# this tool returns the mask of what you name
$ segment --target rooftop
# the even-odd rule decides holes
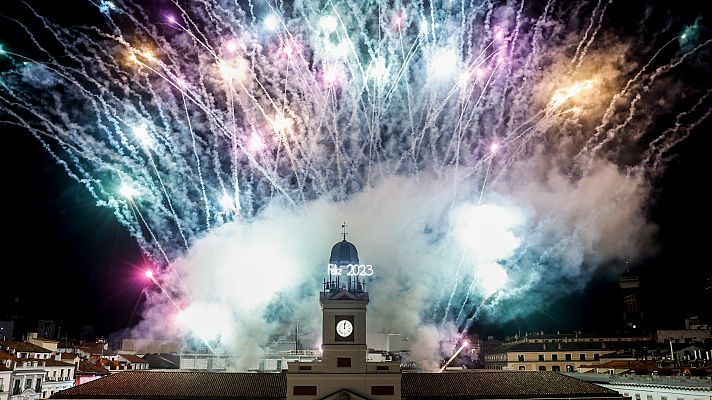
[[[131,354],[120,354],[121,357],[127,361],[133,363],[148,363],[148,361],[138,356]]]
[[[28,342],[14,341],[9,341],[0,341],[0,348],[6,347],[14,350],[17,352],[24,352],[47,353],[51,353],[51,350],[44,348]]]
[[[109,371],[99,365],[94,364],[88,361],[80,360],[79,365],[77,370],[77,374],[86,374],[101,375],[105,375],[109,374]]]
[[[80,385],[55,394],[51,398],[82,399],[109,399],[113,398],[132,399],[193,399],[197,398],[224,399],[230,398],[235,399],[246,398],[281,399],[286,397],[286,374],[252,373],[227,373],[178,371],[174,372],[136,371],[126,371]]]
[[[179,369],[180,358],[177,354],[167,353],[154,353],[150,354],[145,354],[142,358],[149,363],[149,367],[152,369]]]
[[[208,399],[246,398],[281,399],[286,398],[286,373],[227,373],[196,371],[126,371],[80,385],[55,394],[51,398],[72,399]],[[434,399],[455,397],[473,399],[506,399],[529,398],[565,399],[576,398],[622,399],[621,395],[616,392],[588,382],[553,372],[468,371],[448,373],[403,373],[402,378],[402,396],[406,399]]]
[[[475,372],[429,373],[404,373],[402,377],[402,397],[411,399],[420,398],[436,399],[441,398],[464,397],[471,399],[503,399],[544,397],[549,398],[591,397],[604,398],[623,398],[616,392],[588,382],[553,372],[527,371],[479,371]]]

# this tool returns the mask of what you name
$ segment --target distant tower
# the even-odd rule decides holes
[[[332,248],[327,269],[327,277],[323,279],[323,290],[318,294],[323,316],[322,331],[322,357],[319,361],[290,363],[288,367],[287,382],[287,398],[310,399],[364,398],[401,399],[401,380],[400,361],[380,362],[367,362],[366,321],[366,314],[369,295],[366,291],[364,279],[374,273],[371,266],[360,264],[356,247],[346,240],[345,223],[344,226],[343,240],[335,244]]]
[[[619,278],[619,286],[621,290],[622,300],[622,312],[623,321],[627,330],[635,330],[640,329],[643,317],[643,316],[640,306],[640,281],[638,275],[633,275],[628,272]]]

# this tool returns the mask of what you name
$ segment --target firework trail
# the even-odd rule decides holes
[[[99,207],[108,207],[166,274],[161,286],[178,309],[200,297],[191,282],[202,279],[182,268],[200,252],[198,244],[230,231],[243,238],[260,231],[260,221],[276,214],[315,222],[318,206],[336,214],[363,204],[365,193],[382,201],[369,210],[393,210],[378,223],[391,218],[437,256],[428,264],[429,252],[414,262],[425,264],[419,275],[439,285],[423,289],[403,257],[371,287],[407,281],[402,287],[416,288],[412,307],[393,315],[382,303],[383,320],[397,321],[405,331],[423,320],[443,326],[455,320],[462,331],[469,328],[475,316],[554,277],[585,282],[591,274],[583,267],[638,256],[648,225],[641,212],[649,184],[664,168],[666,154],[709,116],[709,79],[700,88],[677,82],[667,110],[655,106],[662,82],[671,86],[672,73],[709,55],[710,41],[672,31],[670,26],[653,34],[642,24],[638,32],[651,40],[643,46],[632,37],[610,41],[608,17],[619,5],[611,1],[581,2],[568,7],[555,2],[459,2],[307,1],[288,4],[269,2],[174,1],[157,10],[146,4],[118,0],[90,3],[100,18],[93,26],[65,27],[25,5],[26,18],[1,17],[29,41],[31,49],[0,46],[0,122],[20,127],[32,134],[70,176],[86,188]],[[623,229],[624,245],[606,233],[622,231],[613,221],[640,227]],[[370,220],[354,210],[356,234]],[[382,187],[390,182],[412,196],[396,195]],[[676,115],[674,126],[655,126],[667,114]],[[631,205],[613,210],[601,202],[621,202]],[[396,238],[384,233],[374,236],[375,241]],[[393,217],[404,209],[415,213],[408,217]],[[282,286],[267,291],[271,302]],[[260,239],[281,233],[274,227]],[[644,147],[645,153],[631,155],[631,150]]]

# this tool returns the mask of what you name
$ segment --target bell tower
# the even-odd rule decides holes
[[[366,338],[366,317],[369,295],[366,289],[366,279],[374,274],[373,267],[368,264],[361,264],[356,247],[346,240],[345,222],[343,238],[332,247],[325,277],[322,281],[323,289],[318,293],[323,316],[322,331],[322,358],[313,362],[289,362],[287,376],[287,399],[401,399],[400,360],[369,362]]]

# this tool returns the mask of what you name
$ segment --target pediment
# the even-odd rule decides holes
[[[350,292],[346,290],[342,290],[330,297],[329,296],[329,300],[360,300],[357,296]]]
[[[369,400],[369,398],[359,395],[347,389],[342,389],[323,398],[320,400]]]

